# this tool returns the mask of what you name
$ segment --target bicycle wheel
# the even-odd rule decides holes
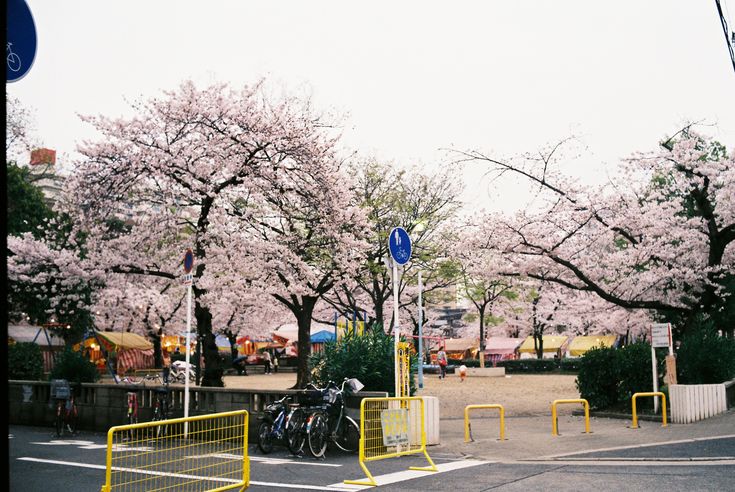
[[[305,442],[304,426],[305,424],[305,415],[302,409],[296,408],[288,416],[285,428],[286,441],[289,451],[296,456],[302,452]]]
[[[316,412],[310,419],[307,429],[307,439],[309,450],[313,457],[318,458],[322,457],[326,453],[327,443],[328,427],[327,416],[321,412]]]
[[[71,435],[75,435],[77,433],[78,415],[77,407],[74,403],[71,408],[67,413],[66,418],[66,426]]]
[[[273,447],[273,442],[272,433],[273,425],[271,422],[267,422],[263,421],[259,426],[258,431],[258,447],[263,454],[268,454],[272,451]]]
[[[64,409],[63,404],[60,400],[59,402],[57,402],[55,422],[55,433],[56,437],[60,437],[63,435],[64,425]]]
[[[358,424],[350,417],[345,416],[341,421],[337,430],[334,442],[338,448],[345,452],[352,453],[356,452],[359,447],[360,432]]]
[[[153,428],[153,434],[155,438],[159,439],[165,437],[167,431],[166,427],[168,426],[161,424],[163,425],[158,425]],[[154,409],[154,415],[152,419],[152,422],[166,420],[159,409]]]
[[[127,434],[127,438],[129,441],[133,441],[135,437],[135,430],[133,429],[129,429],[126,434]],[[137,417],[136,417],[132,415],[128,415],[128,420],[127,424],[130,425],[137,424]]]

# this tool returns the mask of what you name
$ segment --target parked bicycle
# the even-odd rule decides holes
[[[188,367],[186,361],[176,361],[171,364],[170,374],[170,378],[174,381],[183,384],[185,383],[187,375],[188,375],[190,383],[195,381],[195,372],[196,368],[193,364],[189,363]]]
[[[127,425],[138,424],[138,412],[139,408],[138,397],[138,392],[135,390],[131,390],[127,392]],[[129,440],[134,440],[134,430],[130,429],[128,432],[126,438]]]
[[[329,442],[333,443],[344,452],[354,453],[359,449],[360,429],[354,419],[346,415],[345,384],[351,392],[358,392],[363,386],[358,380],[345,378],[340,388],[332,380],[328,384],[324,396],[325,403],[310,414],[306,424],[306,434],[310,453],[316,458],[322,457],[325,453]]]
[[[290,412],[296,405],[292,404],[292,399],[289,395],[270,404],[265,409],[263,415],[259,417],[261,421],[258,428],[258,447],[262,453],[268,454],[272,451],[274,443],[285,443],[288,447],[287,419]]]
[[[57,437],[62,437],[65,431],[71,435],[75,435],[77,431],[78,411],[75,403],[73,390],[67,380],[53,380],[51,386],[51,397],[56,400],[55,417],[55,432]]]
[[[308,418],[311,412],[315,410],[322,404],[324,396],[324,390],[318,388],[310,382],[306,388],[297,394],[298,403],[292,406],[285,423],[286,429],[286,438],[287,446],[290,452],[295,455],[299,455],[303,450],[306,440],[306,426]]]
[[[153,389],[155,395],[153,416],[152,421],[162,421],[170,418],[170,391],[168,386],[160,388]],[[157,425],[153,430],[153,435],[157,438],[165,437],[167,433],[167,425]]]

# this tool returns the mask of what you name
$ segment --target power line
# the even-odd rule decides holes
[[[720,0],[715,0],[716,5],[723,29],[731,60],[734,71],[735,69],[735,53],[733,49],[733,44],[735,44],[735,33],[732,33],[732,41],[731,38],[731,34],[727,24],[727,21],[724,16],[721,5]]]

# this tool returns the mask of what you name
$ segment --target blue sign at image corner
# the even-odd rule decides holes
[[[6,50],[6,82],[15,82],[21,79],[28,73],[35,59],[37,46],[37,39],[35,25],[30,9],[25,0],[7,0],[7,27]]]
[[[391,230],[389,237],[389,249],[391,256],[396,263],[400,265],[403,265],[409,261],[411,256],[412,248],[411,240],[407,232],[402,227],[396,227]]]

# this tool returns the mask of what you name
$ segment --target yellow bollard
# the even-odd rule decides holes
[[[552,404],[552,436],[558,436],[558,430],[557,407],[556,409],[557,404],[576,403],[584,403],[585,419],[585,433],[590,433],[589,414],[589,405],[586,399],[561,399],[559,400],[555,400]]]
[[[499,409],[500,421],[500,436],[499,440],[505,440],[504,435],[504,407],[499,404],[486,404],[481,405],[469,405],[465,407],[464,415],[465,433],[465,442],[475,441],[471,438],[470,433],[469,414],[469,410],[474,409]]]
[[[667,427],[667,416],[666,397],[664,393],[660,392],[642,392],[640,393],[635,393],[632,397],[632,423],[631,428],[639,428],[638,423],[636,407],[636,398],[640,396],[648,396],[652,397],[659,396],[662,398],[662,418],[663,420],[662,427]]]

